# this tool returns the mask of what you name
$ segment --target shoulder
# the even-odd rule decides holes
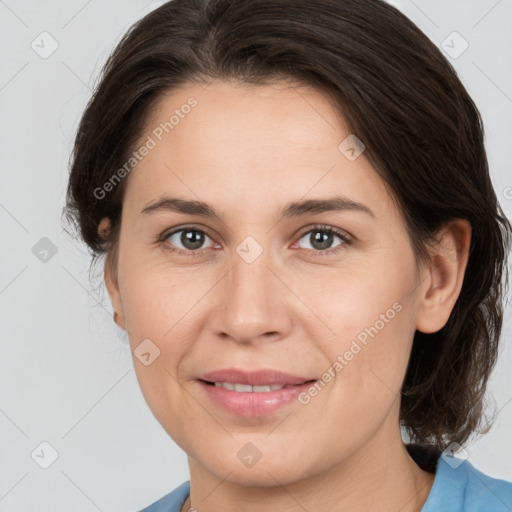
[[[179,512],[182,505],[185,501],[190,491],[190,481],[186,481],[172,491],[139,512]]]
[[[512,511],[512,483],[504,480],[491,477],[483,473],[471,465],[468,461],[464,461],[462,465],[465,475],[466,487],[464,495],[468,512],[479,511],[491,512]],[[476,506],[470,504],[475,502]]]
[[[486,475],[477,469],[467,460],[462,460],[443,453],[438,459],[434,484],[422,512],[434,512],[440,510],[447,512],[512,512],[512,483]]]

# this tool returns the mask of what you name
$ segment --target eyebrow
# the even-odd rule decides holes
[[[366,213],[375,219],[375,216],[371,209],[365,205],[351,200],[342,196],[335,196],[330,198],[318,199],[311,199],[288,203],[281,211],[281,218],[290,218],[318,214],[326,212],[355,211]],[[147,214],[164,211],[170,211],[185,214],[202,216],[221,220],[221,215],[210,205],[201,201],[169,197],[165,197],[148,204],[141,210],[141,214]]]

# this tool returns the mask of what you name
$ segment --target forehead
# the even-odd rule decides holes
[[[285,82],[271,85],[249,85],[215,81],[208,84],[188,84],[166,94],[153,106],[137,147],[152,146],[130,174],[126,198],[135,200],[139,206],[168,191],[186,196],[221,202],[237,201],[239,206],[245,207],[269,204],[277,200],[282,203],[303,197],[336,192],[355,195],[354,200],[366,199],[373,203],[387,195],[385,187],[363,154],[352,162],[340,148],[340,144],[351,134],[342,116],[327,96],[310,87],[299,87]]]
[[[339,131],[349,133],[342,115],[337,111],[329,97],[308,86],[301,86],[288,82],[258,85],[215,80],[207,84],[186,84],[175,90],[165,93],[152,107],[143,135],[153,132],[159,138],[160,127],[163,131],[161,137],[171,136],[178,144],[184,136],[188,138],[192,133],[198,138],[204,138],[204,145],[211,141],[217,148],[220,143],[224,146],[228,137],[239,142],[245,142],[273,147],[280,143],[285,151],[289,146],[282,143],[286,141],[302,147],[323,148],[336,144]],[[276,128],[282,136],[278,139],[274,138]],[[164,124],[170,121],[172,128]]]

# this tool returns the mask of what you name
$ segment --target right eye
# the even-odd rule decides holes
[[[160,241],[163,243],[168,250],[175,251],[182,253],[188,256],[195,256],[205,241],[205,238],[210,238],[205,231],[197,228],[189,227],[181,227],[183,228],[176,229],[163,235]]]

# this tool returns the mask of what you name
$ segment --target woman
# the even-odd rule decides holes
[[[188,456],[191,479],[144,510],[174,511],[367,510],[414,512],[512,511],[512,484],[480,473],[469,461],[453,457],[481,427],[484,389],[497,357],[511,228],[498,203],[490,180],[479,112],[449,63],[427,37],[399,11],[379,0],[173,0],[156,9],[133,26],[112,53],[79,126],[73,154],[67,208],[96,257],[105,254],[105,279],[117,324],[128,332],[140,388],[155,417]]]

